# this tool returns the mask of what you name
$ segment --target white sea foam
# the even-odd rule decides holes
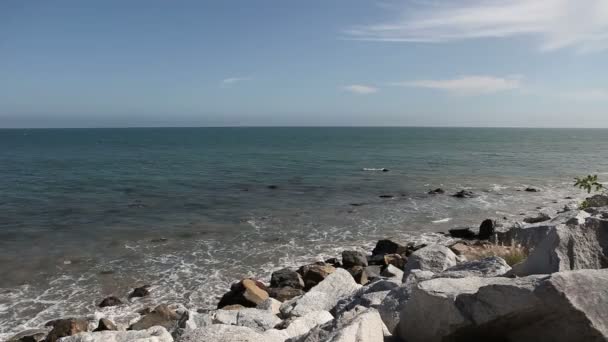
[[[452,218],[443,218],[445,219],[441,219],[432,221],[432,223],[438,224],[439,223],[446,223],[452,220]]]

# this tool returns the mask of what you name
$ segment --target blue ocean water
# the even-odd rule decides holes
[[[343,248],[363,246],[388,235],[411,240],[423,233],[443,231],[456,226],[476,225],[483,217],[515,217],[539,206],[562,205],[572,193],[582,195],[571,187],[573,177],[595,172],[608,179],[608,130],[568,129],[414,128],[136,128],[132,129],[64,129],[0,130],[0,275],[0,334],[39,324],[62,315],[77,315],[93,311],[95,302],[108,294],[124,295],[134,284],[153,284],[152,301],[179,301],[194,307],[211,306],[232,280],[247,275],[267,276],[273,268],[309,261],[322,254],[334,256]],[[448,193],[467,188],[481,195],[476,199],[461,200],[446,196],[428,196],[426,191],[442,186]],[[521,192],[527,186],[539,187],[540,193]],[[388,168],[388,173],[371,169]]]

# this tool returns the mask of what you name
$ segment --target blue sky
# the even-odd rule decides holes
[[[397,1],[321,0],[123,1],[29,1],[9,0],[0,2],[0,127],[71,127],[277,125],[338,125],[590,127],[608,127],[608,0],[537,0]]]

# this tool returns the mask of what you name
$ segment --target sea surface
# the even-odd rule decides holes
[[[608,181],[608,130],[559,129],[419,128],[145,128],[137,129],[36,129],[0,130],[0,339],[25,328],[38,326],[53,318],[91,314],[102,297],[113,294],[124,298],[135,285],[152,284],[152,296],[120,310],[163,302],[180,302],[192,308],[211,308],[233,280],[246,276],[268,277],[274,269],[314,261],[323,256],[337,256],[344,248],[368,248],[379,238],[392,237],[404,240],[428,240],[453,227],[476,226],[485,218],[517,219],[545,206],[564,206],[566,196],[584,196],[571,186],[573,177],[597,172],[601,180]],[[480,195],[472,199],[457,199],[448,195],[462,189],[469,189]],[[446,195],[427,195],[428,190],[440,187],[446,190]],[[541,190],[535,193],[521,191],[530,185]]]

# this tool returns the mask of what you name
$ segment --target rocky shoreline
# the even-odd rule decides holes
[[[191,310],[181,304],[165,303],[117,317],[103,314],[107,310],[122,306],[124,301],[115,296],[99,299],[100,312],[85,318],[64,318],[51,321],[41,328],[21,332],[7,341],[90,342],[113,341],[166,342],[230,342],[281,342],[470,341],[475,340],[522,341],[608,341],[608,196],[597,195],[587,199],[585,211],[570,205],[551,216],[546,214],[525,218],[520,222],[503,222],[491,219],[482,221],[478,231],[466,228],[450,230],[445,244],[419,244],[391,239],[381,239],[369,253],[347,249],[338,257],[302,266],[297,269],[283,268],[274,272],[268,285],[258,279],[246,278],[234,283],[219,301],[216,310]],[[147,285],[133,289],[126,300],[135,301],[146,298],[152,290]],[[470,198],[469,194],[457,193],[461,199]]]

